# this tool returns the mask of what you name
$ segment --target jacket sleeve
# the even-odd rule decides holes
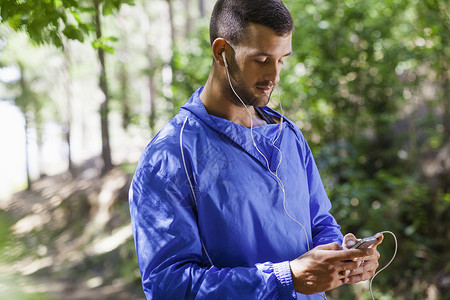
[[[308,175],[308,185],[310,196],[310,202],[311,224],[313,239],[313,243],[314,247],[324,244],[335,242],[342,244],[343,237],[340,228],[335,219],[330,213],[331,203],[327,195],[324,187],[316,164],[310,149],[305,140],[306,156],[306,163],[305,163]]]
[[[197,224],[196,210],[191,204],[191,193],[183,167],[180,163],[180,159],[165,152],[155,153],[151,157],[159,157],[145,162],[141,161],[130,188],[129,201],[132,226],[143,287],[147,299],[296,299],[288,261],[278,263],[266,262],[248,267],[218,268],[210,264],[202,248],[201,236]]]

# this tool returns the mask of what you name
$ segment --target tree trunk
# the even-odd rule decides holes
[[[129,95],[129,76],[128,71],[126,67],[126,63],[121,61],[120,66],[119,80],[120,84],[120,100],[122,104],[122,129],[127,130],[129,125],[131,121],[131,113]]]
[[[168,4],[169,22],[170,27],[171,31],[171,36],[172,48],[174,48],[175,44],[176,37],[175,36],[175,30],[174,19],[174,15],[173,0],[166,0]]]
[[[35,117],[36,127],[36,139],[38,150],[38,161],[39,175],[39,179],[41,179],[46,176],[44,161],[43,162],[44,154],[43,147],[44,143],[43,136],[43,130],[40,122],[36,122],[37,117]],[[35,116],[37,115],[38,112],[35,112]]]
[[[190,0],[184,0],[184,7],[186,15],[185,32],[185,37],[187,38],[191,31],[192,23],[192,19],[189,10],[190,4]]]
[[[441,85],[443,90],[442,94],[443,98],[442,98],[444,109],[442,120],[444,128],[444,142],[450,141],[450,82],[448,70],[448,64],[447,59],[445,54],[441,54],[441,59],[442,67],[441,72]]]
[[[130,92],[130,74],[127,67],[129,63],[129,53],[128,46],[129,44],[128,35],[124,30],[120,34],[120,47],[118,55],[119,55],[119,72],[117,75],[120,86],[120,100],[121,106],[122,128],[123,130],[127,131],[132,119],[131,113]],[[125,20],[120,16],[118,16],[117,20],[119,28],[121,27],[125,28]]]
[[[32,182],[30,172],[30,168],[29,163],[30,165],[29,154],[29,117],[27,113],[25,111],[24,116],[25,122],[24,126],[25,132],[25,158],[26,168],[27,186],[27,190],[31,190],[32,188]]]
[[[31,190],[32,186],[32,183],[30,171],[29,145],[29,121],[30,115],[28,112],[26,101],[22,101],[25,96],[27,89],[27,83],[25,80],[24,68],[22,64],[19,63],[20,75],[21,73],[19,84],[20,84],[21,94],[19,98],[22,100],[18,101],[16,99],[16,104],[21,110],[24,117],[25,142],[25,160],[26,170],[27,186],[27,190]]]
[[[169,22],[169,23],[171,30],[171,43],[172,55],[170,61],[170,65],[172,76],[170,83],[172,86],[173,79],[174,69],[174,56],[176,49],[176,38],[174,20],[174,13],[172,1],[174,0],[166,0],[168,4]],[[176,105],[173,99],[172,100],[172,104],[173,104],[172,109],[172,113],[174,116],[177,112]]]
[[[67,40],[65,40],[63,47],[65,75],[66,75],[64,85],[66,96],[66,113],[64,117],[63,124],[63,130],[68,149],[68,171],[74,176],[74,167],[72,158],[71,137],[72,112],[71,106],[72,102],[71,84],[70,73],[71,62],[70,57],[70,52]]]
[[[199,0],[199,6],[200,14],[201,18],[204,18],[205,16],[205,5],[204,0]]]
[[[149,121],[149,125],[151,132],[152,136],[153,135],[155,128],[155,116],[156,118],[155,109],[155,105],[157,96],[154,78],[154,72],[151,68],[148,76],[148,80],[150,93],[150,108]],[[149,55],[149,57],[150,62],[152,58]]]
[[[154,43],[153,43],[149,34],[145,34],[144,39],[147,46],[146,50],[148,61],[148,82],[149,92],[150,100],[149,98],[150,109],[148,115],[148,127],[149,125],[151,135],[153,135],[155,130],[155,123],[156,115],[155,106],[157,98],[157,91],[155,81],[155,75],[157,67],[153,62],[154,59],[153,48]],[[143,0],[143,6],[146,12],[148,12],[147,2]],[[150,14],[148,14],[149,18],[148,22],[152,25],[152,21],[150,18]]]
[[[107,83],[107,79],[105,67],[105,55],[103,47],[99,47],[97,53],[98,51],[98,57],[100,64],[100,69],[99,86],[102,91],[104,95],[104,100],[100,108],[101,125],[102,141],[102,156],[103,162],[102,175],[106,174],[109,171],[113,168],[110,146],[109,133],[108,113],[109,111],[109,96]],[[100,5],[99,1],[95,1],[95,16],[96,36],[98,40],[102,37],[100,11]]]

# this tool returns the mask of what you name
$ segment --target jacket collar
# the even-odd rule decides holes
[[[253,138],[252,138],[250,129],[225,119],[210,115],[203,104],[199,97],[204,88],[202,85],[180,109],[180,112],[187,110],[193,114],[209,127],[221,134],[225,136],[238,145],[249,154],[256,159],[266,168],[268,162],[272,171],[274,171],[273,166],[277,165],[278,158],[280,155],[279,151],[273,146],[275,141],[275,146],[279,148],[281,142],[285,131],[290,129],[288,127],[292,126],[291,122],[284,117],[281,133],[279,124],[269,124],[253,128]],[[267,107],[262,108],[270,114],[279,118],[282,116],[279,113]],[[258,150],[253,144],[253,139],[257,146]],[[258,148],[264,154],[259,153]]]

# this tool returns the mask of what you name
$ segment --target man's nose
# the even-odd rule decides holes
[[[277,61],[275,61],[268,64],[268,65],[264,71],[265,71],[264,76],[264,80],[269,81],[274,84],[274,85],[278,83],[280,79],[280,75],[282,64]]]

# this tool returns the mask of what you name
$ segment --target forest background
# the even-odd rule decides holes
[[[0,299],[143,299],[128,213],[127,190],[141,151],[152,137],[206,79],[212,62],[208,34],[209,17],[214,0],[0,0],[0,247],[3,254],[0,263]],[[280,89],[284,113],[300,127],[311,147],[333,206],[332,211],[344,231],[366,236],[382,230],[391,230],[398,236],[399,248],[394,263],[374,280],[376,299],[450,299],[450,44],[450,13],[448,0],[396,0],[376,1],[284,0],[294,19],[293,54],[287,61],[281,75]],[[368,284],[340,287],[328,294],[329,299],[369,299]],[[392,257],[395,244],[388,234],[380,249],[382,266]],[[278,108],[275,96],[270,106]]]

